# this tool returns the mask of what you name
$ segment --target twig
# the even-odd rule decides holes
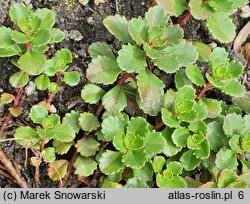
[[[11,176],[6,172],[0,169],[0,176],[4,176],[5,177],[13,182],[15,182],[15,181],[12,176]]]
[[[182,26],[189,20],[192,15],[190,12],[191,11],[187,11],[184,15],[180,20],[178,20],[177,24],[180,26]]]
[[[196,101],[200,100],[203,96],[207,90],[213,87],[213,83],[212,85],[209,81],[203,88],[197,96],[196,99]]]
[[[164,121],[159,121],[154,127],[155,130],[158,130],[165,125],[163,122]]]
[[[28,187],[26,182],[23,177],[20,176],[18,172],[15,168],[10,160],[6,155],[0,147],[0,160],[2,164],[6,167],[6,169],[13,178],[15,179],[19,186],[23,187],[21,188],[26,188]]]

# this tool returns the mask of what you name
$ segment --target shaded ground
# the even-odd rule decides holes
[[[57,94],[54,103],[58,113],[63,114],[73,109],[83,111],[89,108],[80,97],[80,91],[87,80],[84,74],[90,59],[87,53],[87,49],[92,42],[99,41],[105,41],[112,45],[115,51],[121,46],[105,28],[101,22],[106,16],[118,13],[125,16],[129,19],[144,14],[147,9],[147,5],[151,0],[105,0],[106,3],[95,5],[93,0],[86,6],[81,5],[77,0],[56,0],[52,1],[46,0],[22,0],[31,7],[36,8],[46,7],[55,11],[57,18],[56,26],[65,31],[66,35],[66,39],[54,48],[57,49],[63,47],[70,49],[75,57],[71,67],[72,70],[78,70],[81,74],[81,81],[79,85],[73,88],[65,88],[61,93]],[[203,22],[192,19],[184,26],[186,39],[198,41],[212,45],[221,45],[210,36]],[[0,58],[0,95],[2,91],[15,93],[8,82],[8,78],[17,70],[7,59]],[[17,126],[29,120],[27,117],[29,108],[34,104],[45,98],[47,94],[35,91],[30,96],[23,98],[23,106],[25,110],[20,120],[15,121],[14,125]],[[4,143],[4,149],[7,153],[9,157],[13,159],[22,166],[25,158],[24,151],[14,142]],[[12,26],[8,16],[8,12],[10,0],[0,1],[0,25]],[[50,181],[46,175],[46,165],[41,165],[42,187],[56,187],[56,184]],[[32,168],[29,167],[23,171],[23,173],[30,187],[34,186],[34,172]],[[230,99],[216,90],[208,91],[208,96],[212,98],[219,98],[230,102]],[[232,43],[225,46],[230,53],[231,59],[240,59],[244,64],[245,62],[241,55],[237,54],[232,51]],[[248,19],[241,19],[237,14],[234,19],[238,30],[246,23]],[[0,187],[18,187],[11,183],[6,179],[0,177]],[[172,81],[172,75],[162,74],[161,77],[166,84],[171,85]],[[202,63],[202,68],[204,73],[208,70],[208,66]],[[246,69],[247,78],[249,81],[249,74]],[[0,106],[0,118],[3,112]],[[75,180],[72,176],[71,181]],[[91,181],[94,185],[95,180]]]

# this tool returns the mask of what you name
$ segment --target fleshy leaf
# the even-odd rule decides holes
[[[27,36],[24,34],[20,32],[16,31],[12,31],[11,36],[13,41],[15,41],[15,42],[20,44],[24,44],[31,41],[32,39],[32,37],[31,36]]]
[[[158,187],[163,188],[186,188],[187,186],[186,182],[185,181],[182,177],[177,175],[176,177],[176,175],[169,178],[167,178],[169,177],[164,175],[164,174],[168,175],[168,171],[165,170],[163,173],[163,175],[158,173],[156,177],[156,183]]]
[[[13,47],[16,43],[12,40],[11,35],[11,34],[13,31],[11,29],[4,26],[1,26],[0,29],[0,48],[8,48]]]
[[[139,169],[133,169],[133,174],[134,176],[142,179],[146,181],[151,181],[153,176],[153,170],[152,165],[148,162],[145,163],[147,164],[143,165],[145,166]]]
[[[180,128],[175,129],[171,137],[173,141],[174,144],[178,147],[185,147],[187,143],[187,139],[190,135],[190,134],[187,128],[183,127],[178,127]]]
[[[128,179],[125,186],[127,188],[148,188],[148,186],[145,180],[142,179],[137,177],[133,177],[133,178]]]
[[[132,117],[128,123],[127,130],[127,132],[131,132],[135,134],[140,136],[145,137],[148,132],[149,134],[150,129],[149,124],[144,118],[140,117]]]
[[[147,64],[146,60],[146,56],[144,52],[142,50],[135,46],[130,44],[126,45],[123,45],[121,50],[119,50],[117,60],[119,67],[124,71],[129,72],[133,72],[138,73],[142,70],[144,70]],[[130,60],[127,60],[128,59]]]
[[[180,16],[183,12],[184,10],[188,9],[188,4],[187,6],[186,0],[177,0],[179,1],[173,0],[167,0],[169,1],[163,0],[156,0],[156,2],[157,2],[159,6],[163,7],[165,9],[166,13],[170,14],[172,16],[176,16],[176,17]]]
[[[162,116],[162,120],[164,124],[168,126],[174,128],[172,127],[176,128],[178,127],[180,122],[171,112],[164,108],[163,108],[161,112]]]
[[[70,72],[65,72],[64,75],[63,80],[67,85],[72,86],[76,86],[80,81],[80,76],[78,72],[76,71],[72,71]]]
[[[157,115],[160,110],[160,107],[162,103],[162,99],[164,94],[164,90],[163,90],[165,86],[162,81],[148,70],[144,70],[146,71],[141,71],[137,76],[137,81],[138,89],[141,101],[144,106],[149,110],[145,112],[153,116]]]
[[[58,181],[62,180],[62,178],[66,175],[69,162],[66,160],[57,160],[49,164],[48,173],[49,178],[53,181]]]
[[[64,32],[57,28],[53,28],[50,32],[50,39],[49,43],[57,43],[61,42],[64,38],[65,36]]]
[[[127,105],[127,99],[124,91],[122,87],[123,86],[118,85],[116,86],[110,90],[104,95],[102,99],[102,103],[105,109],[110,112],[113,113],[118,113],[122,111]]]
[[[52,114],[50,115],[42,121],[42,126],[46,129],[50,129],[55,127],[59,125],[60,123],[60,116],[56,114]]]
[[[3,93],[2,95],[1,93],[0,103],[7,104],[11,103],[15,98],[15,96],[11,94],[7,93]]]
[[[144,138],[140,136],[135,134],[132,132],[127,132],[126,136],[124,138],[124,143],[127,149],[132,150],[138,150],[144,147],[145,143],[144,145]]]
[[[28,74],[22,71],[18,71],[20,72],[17,72],[11,75],[11,78],[10,76],[9,81],[10,83],[13,87],[18,88],[25,86],[27,83],[28,85],[29,79],[29,78]]]
[[[55,153],[55,149],[51,147],[46,147],[48,148],[44,148],[44,150],[42,154],[43,158],[47,161],[50,162],[54,162],[56,158]]]
[[[41,124],[42,124],[43,121],[46,117],[47,119],[48,113],[49,112],[45,109],[46,108],[40,105],[36,105],[32,106],[32,107],[30,111],[30,115],[31,119],[34,123]]]
[[[224,188],[228,187],[229,184],[235,181],[238,177],[237,173],[235,171],[228,169],[224,169],[221,173],[218,179],[218,187],[220,188]]]
[[[148,155],[157,154],[163,152],[164,149],[166,144],[165,138],[162,136],[160,132],[151,131],[153,132],[148,133],[145,138],[145,150]]]
[[[195,84],[199,86],[204,86],[205,84],[205,82],[200,69],[197,65],[191,65],[187,67],[186,70],[187,77]]]
[[[57,140],[54,140],[53,143],[53,147],[55,148],[55,152],[58,154],[62,155],[67,153],[71,147],[71,145],[72,147],[74,143],[73,141],[69,142],[61,142]]]
[[[135,18],[129,21],[128,26],[129,32],[135,42],[139,45],[143,44],[148,41],[148,28],[145,21],[140,17],[136,18]]]
[[[94,156],[96,153],[100,148],[100,143],[96,141],[96,140],[91,137],[87,137],[85,138],[84,138],[80,140],[78,140],[75,146],[77,150],[82,156],[87,157]]]
[[[121,152],[126,152],[126,149],[124,141],[125,136],[123,132],[121,132],[121,133],[114,136],[113,143],[114,147]]]
[[[107,43],[103,42],[94,42],[96,43],[92,43],[88,49],[89,55],[90,53],[91,58],[97,58],[99,56],[105,56],[111,59],[116,60],[116,59],[110,47]]]
[[[38,75],[42,73],[43,71],[43,67],[45,66],[46,62],[46,57],[41,53],[36,52],[32,51],[28,52],[27,52],[19,58],[18,64],[19,64],[21,69],[25,72],[30,75]]]
[[[54,12],[46,8],[41,8],[43,9],[37,9],[34,13],[33,15],[38,17],[42,20],[41,21],[40,29],[48,29],[48,30],[52,29],[53,26],[55,22],[55,16]]]
[[[198,58],[198,53],[195,46],[194,46],[189,42],[183,42],[170,47],[170,46],[164,49],[164,54],[160,57],[154,60],[153,61],[156,66],[160,69],[168,73],[172,73],[176,72],[179,68],[183,66],[187,66],[194,63]],[[183,50],[187,50],[189,51],[188,53],[184,53]]]
[[[28,126],[23,126],[18,128],[17,128],[15,133],[14,136],[15,140],[16,138],[16,142],[24,147],[28,147],[32,145],[32,146],[39,142],[39,135],[36,130],[35,130]]]
[[[70,113],[66,113],[64,117],[63,116],[62,124],[66,124],[71,126],[77,134],[81,128],[80,129],[79,120],[80,115],[79,112],[71,111]]]
[[[241,132],[245,127],[243,118],[239,115],[235,114],[229,114],[225,117],[223,125],[223,129],[227,137],[231,138],[232,136],[236,135],[240,135]]]
[[[120,152],[118,152],[107,150],[108,151],[104,152],[99,160],[99,167],[101,171],[102,172],[107,175],[109,175],[120,172],[123,169],[124,165],[122,162],[122,156]]]
[[[79,155],[73,165],[75,169],[75,174],[86,177],[92,175],[97,168],[97,164],[96,161],[91,158],[87,158],[80,156]]]
[[[209,4],[210,3],[204,3],[204,1],[202,0],[190,0],[189,5],[189,6],[191,10],[192,15],[195,19],[199,19],[204,20],[211,16],[213,12],[213,10]]]
[[[59,90],[59,85],[57,83],[53,82],[51,82],[48,87],[48,90],[53,93],[57,93]]]
[[[201,100],[204,104],[205,102],[206,107],[208,111],[208,116],[206,117],[211,118],[215,118],[219,116],[222,111],[222,107],[221,106],[222,102],[220,101],[214,100],[216,99],[202,98]]]
[[[110,16],[106,17],[103,21],[104,26],[108,29],[110,33],[111,33],[117,38],[122,41],[126,43],[128,42],[132,42],[132,39],[130,35],[129,36],[128,27],[128,23],[127,19],[123,16],[117,14],[113,16]]]
[[[39,75],[35,80],[35,82],[34,80],[36,86],[38,90],[46,90],[48,87],[50,83],[50,80],[48,76],[43,74],[41,75]]]
[[[246,92],[243,96],[239,97],[236,97],[232,98],[232,100],[233,104],[240,108],[245,112],[249,114],[250,112],[250,92]]]
[[[91,63],[90,63],[86,73],[87,78],[92,82],[95,83],[100,83],[105,85],[112,84],[115,82],[118,76],[122,71],[119,67],[116,61],[107,57],[103,56],[99,56],[96,58],[92,59]]]
[[[222,170],[227,168],[229,169],[236,170],[237,168],[238,163],[237,160],[236,153],[230,149],[224,147],[220,149],[216,156],[216,158],[215,162],[217,167]]]
[[[213,37],[221,42],[226,43],[228,43],[232,41],[236,34],[235,27],[235,26],[232,22],[232,21],[229,17],[218,12],[215,12],[209,19],[208,17],[206,24],[209,30]]]
[[[246,90],[245,92],[245,86],[241,84],[239,83],[241,82],[235,81],[230,83],[229,83],[220,89],[223,91],[223,92],[231,96],[236,97],[241,97],[245,94]]]
[[[136,168],[136,169],[140,168],[144,166],[147,160],[147,155],[144,151],[140,150],[128,150],[128,152],[124,155],[122,156],[122,160],[126,166],[132,168]]]
[[[95,104],[102,98],[105,93],[105,91],[100,87],[94,84],[89,83],[85,85],[81,92],[81,98],[86,102],[91,104]]]
[[[13,5],[12,5],[10,9],[10,16],[12,21],[16,24],[18,19],[25,18],[29,18],[31,16],[32,12],[27,6],[24,5],[26,4],[21,3],[17,3]]]
[[[100,126],[97,116],[96,116],[91,113],[85,112],[86,113],[81,113],[79,119],[79,124],[82,130],[83,129],[85,131],[90,132],[98,129],[99,125]]]
[[[176,146],[173,142],[171,137],[172,133],[172,130],[169,128],[165,128],[162,132],[162,136],[164,137],[166,141],[166,145],[163,151],[163,152],[167,157],[171,157],[177,154],[181,149],[182,148],[176,147]]]
[[[162,156],[156,156],[155,158],[154,156],[152,167],[153,165],[154,172],[156,173],[160,173],[162,171],[163,167],[166,163],[166,159]]]
[[[180,158],[181,164],[182,162],[183,168],[187,171],[191,171],[195,169],[195,168],[199,166],[202,160],[197,158],[196,157],[193,153],[193,151],[191,150],[189,150],[182,154],[182,156]]]
[[[199,42],[192,42],[192,43],[197,49],[197,53],[198,51],[199,56],[198,60],[202,62],[208,62],[211,52],[211,48],[207,45],[203,43]]]

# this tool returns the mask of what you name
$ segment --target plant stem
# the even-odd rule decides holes
[[[189,20],[192,15],[190,12],[191,11],[187,11],[184,15],[180,20],[178,20],[177,24],[180,26],[182,26]]]
[[[165,125],[163,122],[164,121],[159,121],[154,127],[155,130],[158,130]]]
[[[50,105],[53,100],[55,96],[55,93],[49,92],[47,100],[47,101]],[[57,77],[56,84],[59,85],[62,75],[62,72],[58,72]]]
[[[207,90],[213,87],[213,83],[212,85],[209,81],[203,88],[197,96],[196,99],[196,101],[200,100],[206,92]]]
[[[133,74],[131,73],[124,73],[117,82],[117,85],[124,85],[126,80],[129,78],[132,78],[133,76]]]
[[[29,52],[31,49],[31,42],[27,42],[29,43],[26,43],[26,52]]]

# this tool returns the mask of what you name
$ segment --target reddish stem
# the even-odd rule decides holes
[[[209,82],[203,87],[203,88],[197,96],[196,99],[196,101],[200,100],[206,92],[207,90],[213,87],[213,84]]]
[[[117,85],[124,85],[126,80],[129,78],[132,78],[133,76],[133,74],[131,73],[124,73],[117,82]]]
[[[16,108],[19,104],[20,97],[23,91],[23,87],[22,87],[18,88],[18,89],[17,93],[13,102],[13,106]]]
[[[163,122],[164,121],[159,121],[154,127],[155,130],[158,130],[165,125]]]
[[[179,26],[183,26],[190,18],[192,15],[190,12],[191,11],[187,11],[184,15],[177,23]]]
[[[26,52],[29,52],[31,49],[31,42],[27,42],[29,43],[26,43]]]

